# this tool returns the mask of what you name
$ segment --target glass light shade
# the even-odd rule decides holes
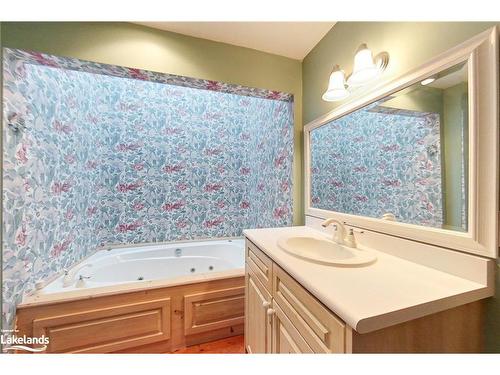
[[[373,79],[379,75],[380,71],[374,61],[372,53],[368,48],[366,44],[362,44],[358,49],[355,56],[354,61],[354,66],[353,71],[351,75],[348,79],[348,84],[354,86],[358,86],[363,84]]]
[[[337,66],[336,66],[332,72],[330,76],[329,83],[328,87],[325,93],[323,94],[322,99],[326,101],[338,101],[343,99],[349,96],[349,92],[346,88],[345,81],[345,75],[343,71]]]

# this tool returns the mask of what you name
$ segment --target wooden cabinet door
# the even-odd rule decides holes
[[[283,311],[275,301],[273,301],[272,319],[273,325],[272,353],[279,354],[313,353],[313,351],[299,332],[293,325]]]
[[[281,268],[274,264],[273,267],[273,304],[280,307],[275,309],[278,316],[280,312],[292,323],[290,323],[300,334],[314,353],[341,353],[345,352],[345,340],[346,332],[345,323],[338,318]]]
[[[247,265],[246,282],[246,308],[245,344],[247,353],[271,353],[271,320],[268,316],[267,312],[271,307],[271,297],[254,274]]]
[[[213,290],[213,291],[184,295],[184,333],[186,336],[208,332],[223,328],[228,328],[240,326],[244,323],[244,310],[245,286],[237,287]]]

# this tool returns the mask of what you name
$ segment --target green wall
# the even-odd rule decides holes
[[[138,68],[289,92],[295,95],[294,223],[303,223],[302,166],[302,119],[306,123],[334,108],[335,104],[322,101],[321,96],[326,88],[329,74],[334,64],[338,63],[347,71],[351,70],[354,53],[360,43],[365,42],[374,52],[389,51],[391,59],[388,68],[380,82],[387,81],[423,63],[427,60],[495,24],[491,23],[444,23],[340,22],[328,33],[308,55],[303,62],[253,50],[157,30],[126,23],[0,23],[1,46],[35,50],[52,54]],[[500,352],[500,278],[497,276],[497,296],[487,301],[486,342],[488,351]]]
[[[390,60],[388,68],[377,84],[389,81],[422,64],[438,54],[499,23],[451,22],[416,23],[412,22],[341,22],[336,24],[304,59],[302,67],[303,91],[303,120],[307,123],[335,108],[339,103],[332,103],[324,102],[321,97],[327,86],[329,75],[334,64],[339,64],[347,73],[352,70],[353,57],[358,46],[364,42],[375,53],[386,51],[390,54]],[[496,296],[487,300],[487,311],[485,328],[486,348],[488,352],[500,352],[500,279],[498,271],[496,281],[497,287]],[[364,93],[360,89],[359,94]]]
[[[331,103],[325,102],[320,98],[327,87],[329,75],[334,64],[338,64],[347,72],[352,71],[353,58],[357,47],[364,42],[375,54],[382,51],[387,51],[390,55],[389,65],[383,76],[377,83],[381,83],[392,79],[420,65],[440,53],[460,43],[494,25],[496,23],[450,22],[432,22],[428,23],[420,22],[341,22],[336,24],[304,59],[302,68],[303,88],[303,113],[304,123],[308,123],[317,117],[330,111],[343,102]]]
[[[444,218],[443,228],[462,231],[462,212],[469,202],[462,200],[462,167],[463,155],[468,153],[468,148],[462,153],[462,139],[467,133],[467,91],[468,87],[466,82],[445,89],[441,89],[428,86],[423,86],[417,83],[397,93],[394,98],[383,102],[380,106],[422,112],[432,112],[440,114],[441,130],[442,175]],[[467,181],[468,173],[464,169],[465,181]],[[467,146],[467,137],[463,143]]]
[[[2,45],[6,47],[33,50],[61,56],[66,56],[99,62],[174,74],[287,92],[294,94],[295,146],[293,179],[294,209],[294,224],[301,224],[303,220],[302,191],[302,73],[300,61],[254,50],[154,29],[129,23],[70,23],[45,22],[33,23],[9,23],[5,22],[1,24]]]
[[[443,132],[442,141],[444,151],[445,179],[445,222],[449,229],[460,230],[461,226],[463,206],[467,207],[468,202],[462,199],[461,179],[462,177],[462,166],[465,162],[464,157],[468,151],[468,146],[462,153],[462,144],[467,147],[468,143],[467,131],[468,133],[467,104],[467,97],[468,87],[467,83],[461,83],[443,90],[443,119],[442,128]],[[464,179],[468,180],[468,172],[466,169]]]

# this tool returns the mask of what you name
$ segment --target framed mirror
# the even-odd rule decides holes
[[[495,258],[498,254],[498,69],[497,31],[495,27],[437,57],[423,66],[386,85],[341,106],[305,126],[305,142],[306,214],[320,218],[335,217],[350,225],[427,243]]]

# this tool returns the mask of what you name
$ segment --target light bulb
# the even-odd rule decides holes
[[[429,84],[435,81],[435,78],[431,78],[433,77],[429,78],[428,78],[421,81],[421,85],[425,85],[424,86]]]

